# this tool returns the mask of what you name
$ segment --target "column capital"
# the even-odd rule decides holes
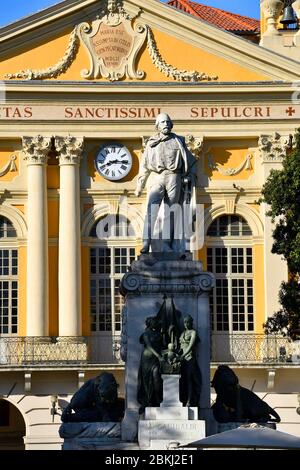
[[[271,135],[260,135],[258,142],[258,149],[264,163],[281,162],[286,157],[288,150],[292,149],[294,145],[294,140],[292,134],[286,135],[282,135],[276,132]]]
[[[58,158],[60,165],[78,165],[82,157],[84,141],[84,137],[75,137],[68,135],[70,136],[55,136],[55,145],[56,149],[59,154]]]
[[[24,158],[27,162],[28,165],[35,164],[43,165],[47,163],[48,158],[48,154],[51,148],[51,137],[45,137],[38,135],[33,137],[31,136],[23,136],[22,139],[23,150],[24,154]]]

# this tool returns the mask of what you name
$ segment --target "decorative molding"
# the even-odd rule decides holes
[[[109,202],[103,201],[103,203],[97,205],[91,208],[84,214],[83,219],[81,233],[83,238],[88,237],[95,223],[102,218],[110,214],[110,206]],[[135,239],[141,239],[143,231],[144,225],[144,219],[143,214],[135,205],[131,204],[125,204],[119,204],[118,213],[124,216],[129,220],[135,234]]]
[[[288,135],[282,136],[276,132],[272,135],[261,135],[258,142],[259,151],[262,158],[264,162],[281,162],[286,156],[289,149],[293,148],[293,135]]]
[[[234,168],[228,168],[224,169],[219,163],[214,162],[213,157],[212,155],[208,153],[208,167],[212,170],[217,170],[221,175],[226,176],[234,176],[238,174],[245,169],[246,170],[250,170],[252,169],[251,160],[253,156],[250,154],[245,157],[245,159],[238,167]]]
[[[146,293],[166,294],[179,293],[177,294],[191,293],[199,295],[207,293],[214,287],[215,283],[214,277],[211,273],[203,272],[201,263],[193,261],[185,261],[180,264],[178,261],[170,261],[156,260],[151,257],[133,262],[131,268],[133,270],[125,274],[122,279],[120,291],[122,295],[130,294],[134,292]]]
[[[115,200],[109,200],[109,204],[110,208],[109,211],[110,215],[117,215],[119,210],[119,200],[113,199]]]
[[[79,389],[84,385],[85,379],[85,371],[78,371],[78,389]]]
[[[271,391],[272,390],[274,389],[275,384],[275,380],[276,370],[274,369],[268,369],[267,371],[268,375],[267,380],[267,390]]]
[[[23,150],[24,154],[24,160],[26,160],[28,165],[31,164],[46,164],[48,159],[48,154],[51,148],[51,137],[45,137],[38,135],[34,137],[30,137],[26,136],[22,137]]]
[[[106,14],[91,24],[82,22],[78,27],[79,35],[86,48],[90,58],[90,68],[82,70],[81,76],[87,79],[104,77],[112,81],[117,81],[125,77],[132,79],[143,79],[146,74],[142,71],[136,70],[135,66],[138,54],[146,40],[147,32],[146,26],[138,23],[133,24],[134,17],[130,15],[124,10],[122,1],[109,1],[107,7]],[[141,12],[140,8],[136,16]]]
[[[226,199],[225,202],[225,208],[226,214],[234,214],[235,212],[236,200],[236,196],[232,197],[234,198]]]
[[[197,160],[201,158],[203,147],[203,137],[198,138],[193,136],[192,134],[188,134],[185,139],[186,144],[191,153],[194,155]]]
[[[27,232],[28,230],[27,225],[24,214],[18,209],[16,207],[10,206],[11,205],[1,203],[0,206],[0,215],[1,215],[5,217],[11,221],[17,233],[17,238],[20,239],[26,239],[27,237]]]
[[[79,44],[80,44],[77,32],[77,27],[75,27],[70,36],[69,42],[66,51],[64,55],[57,64],[46,69],[40,70],[33,70],[29,69],[20,71],[16,73],[4,75],[6,79],[16,79],[35,80],[39,80],[52,78],[56,78],[62,74],[66,72],[73,62],[75,58],[79,48]]]
[[[167,63],[162,57],[158,49],[153,33],[149,27],[147,27],[147,46],[149,54],[155,67],[167,77],[171,77],[175,80],[179,81],[196,82],[207,80],[208,81],[216,80],[219,78],[216,76],[209,76],[202,72],[194,71],[180,70]]]
[[[120,357],[125,363],[127,359],[128,343],[128,311],[126,301],[125,303],[122,310],[122,328],[121,332],[120,353]]]
[[[32,376],[31,372],[25,372],[24,375],[24,389],[25,393],[30,393],[31,391],[31,380]]]
[[[237,203],[235,207],[235,214],[243,217],[246,221],[250,227],[252,232],[252,236],[263,241],[264,239],[264,226],[261,218],[258,212],[253,209],[247,204],[241,204]],[[226,214],[226,209],[225,204],[216,204],[209,208],[205,209],[204,221],[204,225],[205,237],[208,229],[213,221],[219,217]]]
[[[1,177],[5,176],[9,171],[13,172],[17,171],[17,168],[16,163],[17,157],[16,155],[12,155],[10,158],[10,159],[2,169],[0,169],[0,177]]]
[[[60,156],[57,157],[60,165],[78,165],[82,157],[84,141],[84,137],[76,138],[78,137],[68,136],[55,136],[55,147]]]

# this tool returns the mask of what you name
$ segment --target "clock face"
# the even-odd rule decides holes
[[[100,175],[109,180],[116,181],[122,179],[127,176],[131,169],[132,165],[132,159],[131,155],[129,151],[124,145],[116,143],[111,144],[107,144],[101,147],[100,150],[95,159],[95,166]]]

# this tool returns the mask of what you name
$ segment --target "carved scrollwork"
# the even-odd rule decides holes
[[[44,137],[40,135],[36,135],[38,136],[32,137],[24,136],[22,139],[24,156],[24,160],[26,160],[28,164],[43,164],[47,163],[48,155],[51,148],[51,137]]]
[[[71,34],[68,45],[66,51],[64,55],[57,64],[46,69],[42,70],[31,70],[31,69],[19,71],[20,72],[5,75],[5,78],[10,79],[40,80],[45,79],[51,78],[55,78],[67,71],[68,68],[70,67],[74,60],[78,51],[79,45],[79,39],[77,33],[77,27],[75,27]]]
[[[274,161],[280,162],[287,156],[287,151],[293,147],[293,137],[290,135],[281,136],[279,133],[276,132],[272,135],[261,135],[258,142],[259,150],[264,162],[270,162]]]
[[[111,81],[116,81],[121,79],[125,76],[132,79],[142,79],[145,75],[143,71],[136,70],[135,66],[136,62],[137,56],[146,39],[147,32],[146,27],[138,23],[132,25],[132,18],[126,14],[120,2],[109,2],[107,15],[96,21],[91,25],[87,23],[82,23],[79,27],[79,35],[84,44],[87,49],[90,59],[90,68],[82,70],[81,74],[83,78],[98,78],[102,77],[107,78]]]
[[[202,291],[209,291],[213,288],[215,284],[215,280],[214,276],[210,273],[204,273],[199,276],[199,286]]]
[[[201,155],[202,155],[203,145],[203,137],[199,138],[192,136],[194,135],[188,134],[185,139],[187,147],[195,157],[196,159],[200,159]]]
[[[152,60],[152,62],[158,70],[168,77],[172,77],[174,80],[178,81],[197,82],[206,80],[207,81],[217,80],[219,78],[216,76],[209,76],[202,72],[194,71],[180,70],[173,66],[167,63],[162,57],[158,49],[153,33],[149,27],[147,27],[147,43],[148,51]]]
[[[84,141],[82,137],[79,138],[71,136],[65,136],[63,137],[59,136],[55,136],[55,147],[59,154],[59,157],[56,157],[59,159],[60,165],[68,164],[72,164],[76,165],[80,163],[80,160],[82,156]]]
[[[9,171],[13,172],[17,171],[16,162],[17,157],[16,155],[12,155],[10,158],[10,159],[2,169],[0,169],[0,177],[1,177],[5,176]]]
[[[139,276],[133,273],[126,273],[122,279],[122,286],[125,290],[126,291],[133,291],[138,290],[138,289],[140,285],[140,280]]]

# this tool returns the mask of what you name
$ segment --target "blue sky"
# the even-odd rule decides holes
[[[7,1],[5,0],[1,2],[0,17],[0,25],[5,25],[23,17],[60,2],[57,0],[11,0]],[[202,0],[197,2],[207,5],[212,6],[243,15],[259,18],[259,0]]]

